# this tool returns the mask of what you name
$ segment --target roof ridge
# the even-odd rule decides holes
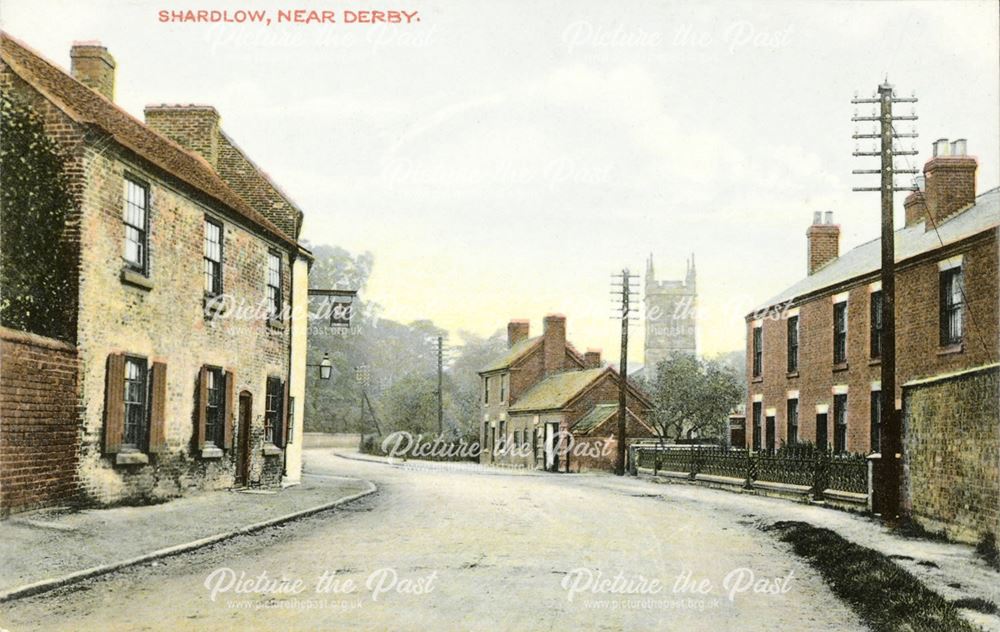
[[[94,125],[105,131],[120,145],[140,156],[171,176],[180,180],[289,244],[297,245],[297,241],[283,231],[261,213],[257,211],[236,191],[229,186],[207,160],[161,134],[105,96],[81,83],[71,74],[25,43],[5,30],[0,29],[0,56],[12,71],[46,99],[52,101],[72,119],[79,123]],[[86,90],[87,97],[96,99],[96,106],[110,109],[112,116],[124,116],[125,126],[132,125],[158,143],[164,144],[179,155],[174,158],[167,156],[155,156],[150,148],[143,146],[144,138],[127,138],[130,132],[126,129],[115,130],[112,124],[117,121],[102,120],[92,112],[88,112],[88,103],[72,103],[74,94],[56,94],[45,80],[45,72],[56,74],[48,80],[56,79],[66,81],[77,89]],[[177,158],[194,161],[203,173],[181,174],[170,162]],[[27,55],[27,64],[16,56]],[[30,66],[37,63],[44,67],[36,70]],[[38,76],[38,70],[42,70],[42,77]],[[229,195],[234,199],[226,200]],[[212,187],[219,189],[213,192]]]

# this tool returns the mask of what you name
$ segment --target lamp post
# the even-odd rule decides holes
[[[325,352],[323,358],[319,364],[307,364],[306,366],[310,368],[319,368],[319,379],[324,380],[329,380],[332,375],[332,361],[330,360],[328,352]]]

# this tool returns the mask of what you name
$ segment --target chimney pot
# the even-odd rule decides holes
[[[957,139],[951,144],[947,139],[940,139],[934,143],[934,157],[925,164],[923,192],[927,221],[924,228],[931,229],[940,224],[956,213],[968,207],[975,202],[976,190],[976,173],[978,166],[976,158],[967,154],[967,139]]]
[[[821,221],[822,212],[814,212],[814,223],[807,229],[807,272],[811,275],[830,262],[838,258],[839,254],[839,245],[840,227],[832,223],[832,211],[826,211],[826,223]]]
[[[71,74],[76,80],[99,93],[109,100],[114,100],[116,62],[105,46],[95,41],[88,41],[84,42],[74,42],[70,51],[71,63]]]

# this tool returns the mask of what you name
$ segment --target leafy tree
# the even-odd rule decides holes
[[[75,299],[72,295],[73,250],[64,235],[67,219],[74,207],[64,169],[64,161],[55,142],[46,134],[42,120],[33,109],[8,91],[0,94],[0,172],[2,179],[0,190],[0,325],[66,340],[73,339]]]
[[[727,417],[732,408],[742,400],[743,393],[738,372],[713,360],[700,360],[691,355],[684,354],[661,362],[657,367],[656,376],[650,385],[654,406],[652,419],[661,441],[698,437],[722,437],[726,431]]]
[[[436,377],[425,374],[410,374],[394,382],[380,399],[381,416],[390,432],[398,430],[408,431],[413,434],[437,434],[437,410]]]
[[[448,371],[448,384],[452,397],[452,405],[445,414],[458,435],[467,439],[478,438],[481,395],[481,379],[477,373],[506,349],[506,333],[499,330],[490,337],[483,338],[466,331],[458,332],[463,343]]]

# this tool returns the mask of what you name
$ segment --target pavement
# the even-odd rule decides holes
[[[369,482],[355,478],[305,476],[301,484],[279,490],[214,491],[202,493],[155,505],[73,511],[65,508],[40,510],[16,515],[0,523],[0,602],[43,591],[129,566],[177,554],[323,510],[374,492],[376,488]]]
[[[760,526],[778,520],[799,520],[830,528],[850,540],[886,553],[948,599],[976,596],[997,602],[1000,578],[966,546],[898,537],[868,518],[816,506],[647,479],[598,474],[533,476],[444,463],[414,462],[389,465],[384,460],[325,448],[306,451],[307,485],[347,478],[372,480],[380,491],[331,512],[316,513],[248,536],[236,537],[152,563],[131,565],[115,572],[0,605],[0,628],[15,630],[261,630],[391,629],[396,630],[598,629],[735,630],[865,630],[852,609],[835,597],[816,571]],[[250,578],[302,579],[305,589],[297,595],[234,589],[213,595],[207,585],[223,570]],[[725,577],[744,569],[773,586],[786,577],[787,592],[728,594]],[[570,596],[568,587],[588,573],[609,580],[620,574],[632,584],[622,592],[587,589]],[[1,569],[25,549],[0,535]],[[657,594],[645,594],[639,581],[658,578],[665,588]],[[976,622],[991,630],[998,619],[982,614]],[[379,593],[374,587],[391,574],[391,589]],[[326,575],[336,580],[321,592],[316,580]],[[705,580],[710,584],[707,594],[696,592]]]

